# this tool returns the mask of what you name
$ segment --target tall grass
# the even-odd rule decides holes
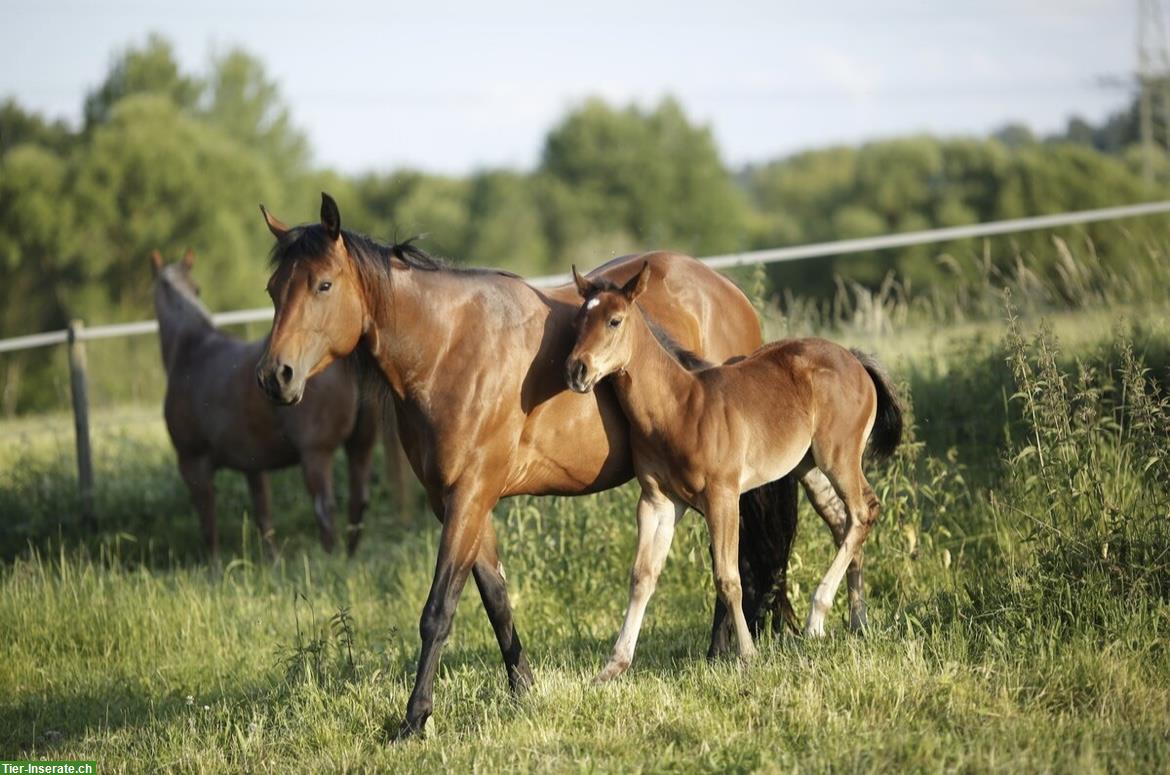
[[[620,623],[634,541],[634,487],[583,498],[514,498],[498,506],[495,517],[517,622],[534,664],[537,686],[523,699],[508,694],[495,642],[472,585],[465,592],[436,686],[436,713],[425,740],[391,745],[387,734],[403,713],[417,657],[417,622],[433,571],[438,532],[432,520],[406,532],[396,526],[379,491],[359,559],[326,558],[316,546],[311,511],[294,473],[278,487],[277,530],[287,542],[276,565],[265,564],[252,537],[244,487],[227,475],[219,504],[230,526],[226,564],[207,568],[200,562],[194,517],[161,438],[131,433],[99,454],[102,533],[87,537],[71,529],[71,461],[67,446],[32,449],[0,475],[0,546],[0,755],[97,758],[103,770],[243,771],[323,768],[379,771],[528,769],[629,771],[898,770],[1152,771],[1170,762],[1170,549],[1170,427],[1160,365],[1170,333],[1165,319],[1062,338],[1011,313],[1002,324],[916,357],[923,334],[910,327],[874,346],[871,338],[846,329],[891,364],[911,402],[907,439],[892,460],[868,472],[885,510],[865,550],[870,626],[864,637],[849,636],[837,615],[824,642],[768,635],[758,662],[704,661],[712,595],[705,529],[697,518],[684,521],[652,604],[633,670],[612,686],[590,686]],[[804,504],[790,573],[798,612],[831,559],[834,547],[819,521]]]

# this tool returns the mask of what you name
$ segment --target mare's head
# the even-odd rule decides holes
[[[192,275],[195,258],[194,252],[188,248],[180,260],[167,265],[158,249],[151,253],[150,260],[154,277],[154,299],[156,314],[160,319],[165,317],[171,319],[191,316],[208,319],[209,314],[199,299],[200,289]]]
[[[370,327],[367,295],[359,268],[351,252],[348,233],[342,233],[339,210],[334,200],[323,192],[320,222],[289,228],[275,218],[260,205],[269,229],[277,240],[272,255],[274,270],[266,288],[275,308],[273,327],[265,350],[257,366],[257,378],[262,388],[273,402],[292,405],[302,398],[306,381],[334,361],[351,354]]]
[[[603,279],[590,280],[579,275],[574,265],[573,275],[578,291],[584,301],[577,315],[575,345],[566,362],[566,379],[569,387],[579,393],[588,393],[602,378],[626,369],[632,355],[635,333],[629,319],[634,310],[634,302],[647,286],[651,272],[648,262],[644,263],[640,272],[621,287]]]

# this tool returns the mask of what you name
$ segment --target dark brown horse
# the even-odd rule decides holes
[[[199,290],[191,275],[195,255],[190,251],[178,262],[166,266],[157,250],[150,256],[155,275],[154,298],[167,385],[164,408],[167,427],[179,460],[179,468],[197,510],[207,548],[214,555],[219,551],[212,476],[219,467],[244,472],[253,504],[253,514],[269,553],[276,555],[266,471],[301,464],[318,522],[322,546],[330,552],[334,545],[332,458],[337,447],[344,445],[349,465],[349,553],[356,548],[368,499],[372,454],[378,432],[378,407],[360,399],[356,372],[351,363],[336,363],[313,380],[300,404],[286,408],[272,406],[255,381],[255,368],[266,342],[242,342],[217,329],[198,297]]]
[[[565,389],[563,363],[573,344],[573,319],[578,305],[572,284],[544,292],[505,272],[449,269],[409,243],[387,247],[342,229],[337,205],[325,194],[320,223],[288,228],[265,211],[266,222],[277,240],[269,289],[275,308],[273,332],[256,374],[273,400],[286,405],[302,400],[307,379],[356,350],[370,359],[392,392],[402,443],[443,527],[433,583],[420,621],[421,655],[402,733],[418,732],[432,712],[434,675],[465,580],[472,573],[499,643],[512,689],[521,691],[533,680],[514,623],[489,513],[500,498],[518,494],[583,494],[619,486],[633,476],[627,424],[611,392],[605,389],[584,397]],[[642,299],[648,313],[679,345],[718,361],[753,351],[760,343],[759,323],[749,302],[731,282],[689,257],[662,252],[613,260],[597,274],[624,283],[648,260],[657,273]],[[794,521],[794,489],[788,488],[782,522]],[[757,534],[779,534],[786,549],[792,530],[757,526]]]
[[[901,407],[878,365],[822,338],[786,340],[765,346],[737,363],[691,372],[681,366],[656,337],[636,301],[649,287],[654,272],[647,261],[640,272],[622,287],[605,280],[587,280],[572,272],[583,303],[578,314],[577,341],[566,363],[566,382],[576,391],[585,395],[607,377],[629,422],[635,471],[642,490],[637,509],[638,541],[626,618],[611,658],[597,679],[605,682],[624,672],[631,664],[643,616],[671,546],[675,524],[689,507],[703,513],[709,526],[716,589],[734,618],[741,657],[756,655],[741,604],[742,592],[738,567],[739,493],[793,472],[804,481],[814,471],[824,475],[845,507],[844,524],[837,526],[837,499],[821,505],[818,487],[806,487],[814,505],[840,538],[837,556],[813,596],[805,634],[823,636],[825,614],[846,571],[859,557],[862,545],[880,509],[862,470],[862,457],[873,430],[873,450],[880,455],[890,455],[899,442],[902,428]]]

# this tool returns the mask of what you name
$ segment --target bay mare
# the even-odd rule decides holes
[[[633,476],[626,421],[610,390],[583,397],[565,389],[563,363],[572,345],[576,295],[572,285],[541,292],[507,272],[450,269],[409,243],[386,247],[343,229],[335,201],[323,194],[321,223],[289,228],[264,211],[268,227],[277,239],[268,289],[275,308],[273,330],[256,374],[273,400],[286,405],[301,401],[308,379],[356,350],[369,360],[392,392],[400,436],[411,464],[443,526],[433,582],[419,623],[423,649],[401,734],[419,732],[432,712],[434,675],[467,575],[473,575],[500,647],[511,687],[518,692],[531,684],[532,674],[515,628],[490,513],[499,499],[515,494],[584,494],[618,486]],[[690,257],[662,252],[612,260],[596,273],[623,283],[647,260],[656,268],[656,277],[642,301],[658,325],[683,347],[718,362],[753,350],[761,344],[759,322],[750,303],[732,283]],[[777,488],[779,508],[752,511],[752,532],[783,545],[785,557],[795,518],[795,490],[790,483]],[[756,573],[771,579],[775,567]],[[756,493],[756,507],[768,496]]]
[[[612,386],[629,424],[635,471],[642,491],[637,508],[638,542],[625,621],[611,658],[596,680],[608,681],[624,672],[631,664],[643,616],[670,549],[675,525],[689,507],[701,512],[708,522],[716,590],[733,615],[741,657],[756,654],[742,609],[738,559],[738,498],[741,492],[795,471],[837,540],[838,553],[813,597],[805,634],[824,635],[824,618],[843,576],[852,567],[860,580],[861,547],[880,510],[878,502],[862,471],[862,457],[873,431],[873,451],[882,457],[892,453],[901,439],[901,407],[877,363],[821,338],[792,339],[769,344],[736,363],[691,372],[681,366],[655,335],[636,301],[645,293],[654,274],[648,261],[639,273],[624,285],[572,275],[583,302],[577,315],[577,340],[566,362],[566,381],[573,390],[588,395],[603,379]],[[826,479],[837,497],[822,505],[818,496]]]
[[[267,471],[300,464],[318,523],[322,546],[330,552],[335,542],[332,459],[337,447],[344,446],[348,458],[349,481],[347,549],[351,555],[356,549],[368,500],[373,448],[378,435],[379,411],[373,402],[361,400],[356,370],[351,363],[337,363],[326,370],[306,389],[304,401],[294,407],[275,407],[256,383],[255,368],[266,342],[243,342],[217,329],[198,297],[199,290],[191,275],[195,255],[189,250],[180,261],[166,266],[157,250],[150,256],[154,273],[154,299],[167,384],[164,408],[166,425],[178,457],[179,468],[199,516],[207,551],[217,555],[218,545],[213,478],[217,468],[240,470],[247,479],[255,520],[269,553],[275,557],[277,546],[272,524]]]

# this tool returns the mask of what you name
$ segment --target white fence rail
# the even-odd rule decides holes
[[[713,256],[702,259],[704,263],[715,269],[857,253],[917,245],[937,243],[1159,214],[1170,213],[1170,201],[1155,202],[928,230]],[[78,334],[81,341],[149,334],[157,331],[157,323],[153,320],[83,328]],[[67,343],[68,330],[59,330],[0,340],[0,353]],[[262,308],[226,312],[213,315],[213,321],[219,326],[272,320],[272,309]],[[535,287],[549,287],[571,282],[570,274],[557,274],[529,279]]]
[[[1170,213],[1170,200],[962,226],[714,256],[703,259],[708,266],[718,269],[855,253],[991,236],[1136,217]],[[70,345],[70,373],[79,475],[80,508],[83,524],[93,525],[93,472],[89,440],[84,341],[155,333],[159,329],[155,320],[88,327],[76,321],[66,330],[46,332],[0,340],[0,353],[17,351],[66,343]],[[216,326],[272,320],[271,307],[220,313],[212,316]],[[530,283],[538,287],[549,287],[569,282],[571,278],[567,273],[529,279]]]

